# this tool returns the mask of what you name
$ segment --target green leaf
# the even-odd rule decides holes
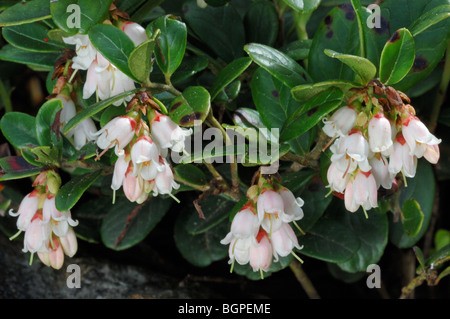
[[[208,59],[206,57],[198,56],[185,56],[183,59],[181,64],[174,74],[172,75],[171,80],[172,84],[176,84],[181,82],[187,80],[196,74],[206,69],[209,63]]]
[[[16,63],[25,64],[30,67],[42,71],[53,71],[54,65],[56,61],[60,56],[61,54],[56,52],[48,53],[42,53],[29,51],[17,48],[9,44],[5,44],[0,50],[0,60],[2,60]]]
[[[280,141],[287,141],[297,137],[306,132],[314,126],[327,114],[332,111],[340,105],[344,96],[342,90],[335,88],[331,88],[322,92],[306,102],[306,103],[294,113],[290,117],[286,122],[281,131]]]
[[[304,246],[301,253],[307,256],[327,262],[341,263],[350,260],[360,247],[360,242],[354,233],[350,232],[349,231],[348,227],[337,221],[324,218],[321,218],[305,235],[298,238],[299,244]]]
[[[315,10],[320,4],[321,0],[283,0],[285,3],[295,10],[305,12],[309,12]]]
[[[139,2],[146,2],[137,10],[135,11],[131,17],[131,21],[133,21],[139,23],[143,22],[149,15],[165,0],[139,0]],[[131,9],[125,6],[129,5],[131,1],[127,0],[122,2],[121,5],[122,10],[130,14],[133,13]]]
[[[49,39],[48,33],[48,29],[42,25],[38,23],[31,23],[20,25],[7,27],[3,28],[2,34],[6,41],[18,48],[29,51],[46,53],[51,52],[55,52],[62,51],[65,47],[63,44]]]
[[[181,96],[176,97],[169,106],[169,116],[174,122],[181,126],[188,127],[193,126],[195,120],[204,121],[209,113],[211,105],[211,101],[209,93],[206,89],[200,86],[191,86],[184,90]]]
[[[388,241],[388,219],[386,214],[378,214],[371,211],[368,214],[368,220],[361,211],[353,214],[342,209],[344,218],[347,222],[349,227],[358,238],[360,242],[360,247],[352,257],[352,258],[344,263],[339,263],[338,265],[342,270],[353,273],[366,271],[366,270],[369,265],[378,263],[383,254]],[[340,206],[343,206],[341,201]]]
[[[130,202],[125,198],[118,198],[115,204],[109,206],[105,209],[108,213],[103,220],[101,227],[101,238],[106,247],[119,251],[129,248],[137,244],[145,238],[163,218],[172,204],[171,200],[164,199],[160,197],[150,197],[150,199],[140,205]]]
[[[244,18],[245,27],[247,38],[246,36],[247,42],[250,42],[264,44],[269,46],[273,46],[277,38],[279,26],[279,22],[277,13],[274,3],[263,0],[253,1]]]
[[[305,83],[310,82],[310,77],[302,67],[294,60],[277,49],[265,45],[254,43],[246,44],[244,48],[252,60],[290,88]]]
[[[439,229],[436,233],[434,239],[435,249],[439,250],[440,249],[449,244],[450,244],[450,231],[443,229]]]
[[[157,64],[165,75],[170,77],[180,65],[185,53],[187,40],[187,29],[185,23],[181,22],[175,16],[167,15],[159,18],[147,26],[147,32],[150,38],[153,38],[157,31],[160,30],[161,34],[156,39],[155,55]]]
[[[179,214],[175,222],[174,235],[175,243],[182,256],[190,263],[198,267],[205,267],[216,261],[227,257],[228,247],[219,243],[226,235],[229,231],[229,224],[227,220],[228,215],[226,213],[234,206],[232,201],[225,201],[231,204],[228,211],[220,209],[220,212],[224,215],[221,222],[213,227],[207,227],[207,230],[199,232],[193,227],[193,223],[201,221],[197,211],[191,206],[190,210]],[[193,231],[197,235],[192,235]],[[208,212],[203,213],[207,216]],[[227,207],[221,205],[221,207]]]
[[[97,178],[101,175],[102,170],[96,171],[73,177],[72,179],[61,187],[55,199],[56,208],[60,211],[67,211],[71,209],[78,202],[85,191],[94,183]]]
[[[416,258],[421,266],[424,267],[425,265],[425,258],[422,251],[418,246],[414,246],[413,249],[414,252],[416,256]]]
[[[108,99],[100,101],[84,109],[75,115],[64,127],[64,134],[66,134],[77,125],[81,122],[87,118],[91,117],[100,112],[113,103],[139,91],[139,88],[133,90],[122,93]]]
[[[3,11],[0,15],[0,27],[24,24],[42,20],[47,19],[51,17],[49,4],[49,0],[34,0],[26,2],[21,1],[15,5],[10,7]]]
[[[135,48],[134,44],[130,38],[120,29],[111,25],[102,24],[100,25],[96,25],[89,30],[89,38],[95,48],[111,63],[130,78],[135,79],[128,65],[128,60],[131,53]]]
[[[190,164],[181,164],[174,167],[174,172],[176,176],[178,176],[181,181],[184,181],[190,184],[192,184],[202,186],[207,184],[207,180],[205,175],[203,171],[201,169],[194,165]]]
[[[12,180],[16,179],[20,179],[38,174],[42,168],[37,166],[32,165],[26,161],[23,157],[19,156],[10,156],[6,157],[0,158],[0,181]]]
[[[60,128],[59,117],[58,113],[59,113],[63,106],[61,99],[51,99],[44,103],[39,110],[36,116],[36,136],[38,141],[41,146],[61,146],[62,140],[61,140],[59,128]]]
[[[339,53],[360,56],[359,34],[359,30],[355,12],[351,4],[346,3],[339,6],[331,10],[323,19],[316,31],[315,31],[308,58],[308,72],[315,82],[320,82],[332,80],[341,80],[354,81],[354,73],[349,67],[338,60],[330,59],[324,52],[325,49],[333,50]]]
[[[222,90],[229,84],[239,76],[249,67],[252,62],[251,58],[245,57],[237,59],[230,63],[224,68],[220,72],[217,76],[210,90],[211,100],[214,100],[220,91]]]
[[[409,29],[413,37],[415,37],[430,27],[441,21],[450,17],[450,4],[444,4],[446,5],[441,5],[434,8],[428,11],[423,14],[416,20],[413,23],[408,29]]]
[[[426,262],[426,265],[431,267],[434,268],[438,267],[445,262],[450,260],[450,244],[449,244],[432,253]]]
[[[106,19],[113,0],[99,0],[95,1],[87,0],[59,0],[57,1],[51,1],[50,5],[50,9],[52,16],[52,18],[56,25],[67,34],[77,34],[75,33],[87,34],[90,28]]]
[[[335,52],[336,51],[326,49],[324,53],[332,58],[335,58],[339,60],[349,66],[358,76],[362,85],[367,85],[369,81],[371,81],[376,75],[377,70],[375,66],[368,60],[364,58],[357,56]]]
[[[322,92],[330,88],[335,87],[341,89],[344,93],[351,88],[360,86],[356,83],[340,80],[330,80],[328,81],[315,83],[313,84],[303,84],[292,88],[291,92],[295,100],[302,102],[306,101],[312,98]]]
[[[387,85],[396,84],[407,75],[413,65],[415,58],[415,49],[414,39],[411,34],[405,27],[394,32],[384,47],[381,55],[379,73],[381,82]]]
[[[413,237],[408,236],[404,230],[403,225],[400,221],[391,220],[390,225],[390,239],[398,248],[409,248],[416,244],[419,239],[424,235],[428,228],[431,218],[435,193],[435,180],[432,167],[427,161],[419,160],[415,177],[412,179],[407,179],[408,186],[401,189],[399,204],[401,208],[405,202],[410,199],[414,199],[419,204],[424,215],[423,223],[418,233]]]
[[[34,162],[40,166],[57,164],[59,160],[59,152],[57,148],[49,146],[39,146],[41,147],[29,148],[28,148],[23,151],[28,151],[30,155],[30,153],[34,156],[32,165]],[[21,154],[24,155],[26,154]]]
[[[129,57],[128,64],[130,70],[134,76],[139,82],[144,83],[148,82],[151,70],[153,65],[152,58],[153,53],[155,46],[155,40],[151,39],[144,42],[137,47],[131,52]]]
[[[34,117],[30,115],[24,113],[16,112],[10,112],[3,115],[3,116],[0,122],[0,126],[3,134],[8,141],[16,148],[20,148],[31,147],[39,145],[37,138],[35,129],[36,121]]]
[[[235,7],[231,5],[218,7],[209,6],[204,9],[198,7],[196,1],[194,0],[188,2],[183,5],[184,18],[190,28],[197,37],[213,52],[224,61],[228,63],[242,56],[244,51],[242,49],[245,44],[245,31],[242,19]]]
[[[287,120],[296,110],[300,108],[301,104],[294,100],[292,96],[289,88],[268,72],[264,68],[259,68],[254,74],[252,78],[251,85],[252,97],[255,105],[265,126],[269,129],[276,128],[281,129]]]
[[[301,170],[296,172],[289,172],[282,175],[282,182],[283,186],[295,193],[308,183],[315,175],[317,173],[312,170],[304,169]]]
[[[302,40],[298,40],[291,42],[285,46],[281,48],[281,51],[288,55],[290,57],[295,60],[303,60],[308,58],[312,42],[312,40],[308,39],[309,40],[304,40],[300,39]]]
[[[403,228],[406,234],[410,237],[414,237],[420,230],[422,226],[424,218],[424,215],[417,201],[413,199],[409,199],[403,203],[402,210],[402,218]]]

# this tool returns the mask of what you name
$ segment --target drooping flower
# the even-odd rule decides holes
[[[424,154],[428,146],[437,145],[442,141],[431,134],[428,129],[418,118],[413,116],[409,116],[402,124],[402,130],[403,136],[410,149],[411,155],[415,155],[417,158],[421,158]]]
[[[297,236],[295,235],[294,231],[291,226],[287,223],[283,223],[280,228],[276,231],[272,233],[272,235],[270,239],[272,244],[273,250],[276,254],[275,257],[280,256],[285,257],[292,253],[293,248],[302,249],[298,242]]]
[[[72,69],[87,70],[96,57],[97,51],[94,47],[89,39],[89,36],[85,34],[77,34],[72,36],[67,37],[63,37],[63,41],[67,44],[75,45],[76,47],[75,49],[76,55],[73,59]]]
[[[175,152],[179,152],[183,151],[184,147],[185,138],[192,134],[192,130],[188,129],[184,129],[179,126],[171,120],[168,116],[161,114],[157,114],[155,118],[150,122],[151,128],[151,135],[154,141],[158,144],[161,149],[170,149]]]
[[[159,150],[156,144],[152,140],[149,136],[140,136],[137,140],[133,145],[131,149],[131,159],[133,162],[135,170],[135,174],[139,174],[143,179],[149,181],[155,179],[158,173],[166,169],[165,165],[160,163],[159,158],[160,157]]]
[[[133,22],[124,22],[121,28],[133,42],[136,46],[138,46],[149,39],[148,38],[146,31],[142,26],[137,23]]]
[[[329,167],[327,171],[327,173],[328,187],[332,190],[339,193],[344,193],[347,183],[350,177],[350,174],[346,174],[338,169],[336,163],[332,162]]]
[[[378,153],[369,159],[369,162],[372,168],[371,172],[374,176],[377,184],[378,189],[381,185],[385,189],[391,189],[394,177],[389,171],[389,165],[387,159],[380,153]]]
[[[369,122],[368,127],[368,138],[370,149],[371,151],[376,153],[381,152],[385,152],[389,150],[393,144],[392,139],[391,124],[381,111],[373,116]]]
[[[267,271],[272,263],[272,259],[273,253],[272,245],[268,237],[267,233],[262,229],[258,234],[255,242],[252,242],[249,250],[250,264],[254,272],[255,271]]]
[[[72,129],[74,141],[74,145],[77,150],[79,150],[85,145],[91,141],[96,141],[95,134],[97,131],[97,129],[94,122],[91,118],[86,118]]]
[[[43,217],[42,222],[51,224],[51,230],[56,236],[61,237],[65,237],[70,226],[74,227],[78,225],[78,221],[73,220],[71,217],[71,212],[69,211],[63,212],[59,211],[56,207],[55,200],[55,196],[49,195],[44,201],[42,211]]]
[[[361,132],[357,130],[353,130],[347,136],[341,137],[332,145],[331,150],[334,153],[331,157],[331,161],[336,164],[337,168],[345,174],[351,173],[357,169],[357,167],[364,171],[369,171],[371,168],[368,162],[369,150],[369,146],[368,142]]]
[[[38,191],[33,191],[26,195],[22,200],[19,206],[17,213],[13,213],[12,208],[9,212],[10,215],[14,217],[19,216],[17,220],[17,228],[22,231],[26,231],[38,209],[39,201]]]
[[[158,172],[154,180],[155,186],[153,189],[154,196],[157,196],[159,194],[171,194],[173,189],[177,189],[181,186],[173,180],[174,178],[172,170],[167,160],[160,157],[160,162],[164,167],[164,169]]]
[[[287,188],[284,188],[279,191],[279,195],[282,197],[284,210],[281,217],[283,222],[286,223],[302,219],[304,215],[303,211],[301,207],[304,205],[304,201],[299,197],[295,197],[293,193]]]
[[[356,174],[350,179],[347,185],[344,196],[346,209],[351,212],[356,212],[360,206],[364,211],[377,207],[377,185],[375,179],[373,175],[370,171],[366,172],[359,170],[357,170]]]
[[[126,116],[120,116],[113,119],[109,122],[101,129],[97,132],[91,135],[98,136],[96,143],[102,149],[106,150],[110,148],[115,147],[115,151],[116,155],[120,156],[124,153],[123,149],[132,139],[135,135],[136,122],[133,118]]]
[[[330,137],[344,136],[348,134],[355,124],[356,120],[358,114],[354,108],[349,106],[347,106],[339,109],[333,114],[328,121],[325,117],[323,120],[324,124],[323,131]]]
[[[411,178],[415,176],[417,167],[417,157],[411,153],[410,149],[404,138],[402,132],[398,133],[395,141],[393,145],[393,149],[392,153],[390,157],[388,168],[391,174],[395,175],[401,172],[407,177]]]

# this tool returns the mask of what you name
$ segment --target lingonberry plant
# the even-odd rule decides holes
[[[11,240],[22,240],[31,263],[35,253],[41,262],[58,270],[63,266],[65,255],[71,258],[77,253],[79,240],[100,244],[115,250],[125,250],[143,241],[167,214],[173,217],[173,236],[179,253],[194,266],[203,267],[229,259],[231,273],[258,281],[286,268],[300,275],[303,263],[313,260],[326,263],[334,277],[355,280],[363,278],[369,265],[380,263],[388,245],[415,252],[419,263],[417,277],[398,294],[405,297],[424,281],[433,286],[450,273],[445,263],[450,257],[450,239],[444,225],[438,232],[432,219],[440,211],[435,199],[437,182],[448,179],[448,150],[448,108],[443,108],[450,72],[448,53],[450,2],[446,0],[393,0],[377,1],[303,0],[130,0],[32,0],[2,3],[0,18],[3,41],[0,51],[1,70],[25,70],[39,74],[46,89],[44,101],[37,106],[16,107],[8,76],[2,74],[0,85],[3,110],[0,125],[4,141],[0,163],[2,229]],[[303,274],[298,277],[309,294],[313,289]],[[421,239],[433,235],[435,246]]]

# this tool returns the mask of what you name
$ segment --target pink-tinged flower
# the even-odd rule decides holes
[[[64,253],[62,248],[59,242],[56,238],[53,238],[53,245],[51,245],[48,249],[48,251],[39,251],[37,252],[38,256],[42,263],[48,266],[58,270],[59,268],[60,270],[63,265],[64,261]]]
[[[179,152],[183,151],[184,147],[184,142],[186,137],[192,134],[192,130],[188,129],[184,129],[179,126],[171,120],[167,115],[157,114],[150,124],[151,126],[151,134],[154,141],[158,144],[160,148],[165,149],[171,148],[175,152]]]
[[[377,184],[377,190],[381,185],[385,189],[391,189],[392,187],[393,180],[395,176],[389,172],[389,165],[387,160],[382,154],[377,154],[369,160],[369,162],[372,168],[371,172],[374,176]]]
[[[369,172],[365,172],[358,170],[355,176],[351,179],[347,185],[344,196],[346,209],[351,212],[356,212],[361,205],[364,210],[367,210],[377,207],[377,185],[374,177],[369,170]]]
[[[121,28],[133,42],[136,46],[138,46],[144,42],[148,40],[148,35],[147,37],[146,31],[142,26],[136,23],[132,22],[125,22],[122,26]]]
[[[294,248],[301,249],[300,245],[298,243],[297,237],[291,227],[288,223],[283,223],[281,227],[277,231],[272,233],[271,240],[272,245],[274,254],[276,261],[278,256],[286,257],[291,253]]]
[[[49,223],[43,223],[41,214],[36,214],[25,232],[24,241],[24,245],[23,252],[35,253],[39,251],[47,251],[47,249],[51,234],[51,229]]]
[[[87,118],[81,122],[72,129],[74,140],[74,145],[77,150],[79,150],[90,141],[95,141],[96,139],[94,135],[97,131],[97,129],[94,122],[91,118]]]
[[[69,225],[74,227],[78,225],[78,221],[74,221],[71,217],[70,211],[61,212],[56,208],[55,201],[55,196],[50,196],[44,200],[42,212],[43,212],[43,218],[42,223],[49,223],[51,227],[52,232],[58,237],[62,237],[66,235],[69,228]]]
[[[115,147],[115,152],[118,157],[124,153],[123,149],[133,138],[135,135],[136,122],[133,118],[125,116],[120,116],[115,118],[109,122],[101,129],[97,132],[91,135],[98,136],[97,141],[97,145],[102,149],[106,150],[110,148]]]
[[[272,262],[273,249],[267,234],[265,231],[261,230],[258,234],[256,238],[256,242],[252,242],[249,250],[250,260],[250,264],[254,272],[255,271],[266,271],[270,266]]]
[[[160,155],[159,150],[156,144],[152,140],[149,136],[141,136],[133,145],[131,149],[131,158],[133,162],[135,170],[135,174],[139,174],[143,179],[149,181],[155,179],[158,173],[163,171],[167,168],[165,165],[160,163],[159,160]]]
[[[166,160],[160,157],[160,163],[164,165],[165,169],[159,172],[158,172],[154,180],[155,184],[155,186],[153,190],[155,197],[159,194],[171,194],[173,189],[177,189],[181,186],[180,185],[174,181],[174,178],[172,170],[170,166]]]
[[[245,205],[234,217],[231,225],[231,232],[235,238],[246,238],[252,236],[256,236],[258,232],[259,228],[259,223],[257,215],[253,211],[249,205]]]
[[[369,149],[369,145],[366,139],[360,131],[354,130],[346,136],[341,137],[330,147],[333,154],[331,157],[331,161],[335,163],[338,169],[346,174],[355,171],[357,167],[364,171],[369,171],[371,168],[368,162]]]
[[[73,257],[77,251],[78,247],[76,234],[75,233],[73,229],[74,228],[69,227],[68,232],[67,230],[66,236],[62,237],[59,238],[61,246],[66,256]]]
[[[432,134],[431,134],[427,128],[417,117],[409,116],[407,120],[402,123],[402,130],[403,136],[410,149],[411,155],[415,155],[419,158],[423,156],[426,150],[426,145],[435,145],[440,144],[441,140],[437,138]]]
[[[115,163],[112,180],[111,187],[113,190],[117,190],[121,187],[130,163],[130,159],[124,154],[121,154],[123,155],[119,156]]]
[[[323,131],[330,137],[343,136],[347,135],[354,126],[356,122],[357,114],[356,110],[351,107],[347,106],[339,109],[333,114],[328,121],[325,117],[323,120],[324,124]]]
[[[338,169],[336,163],[332,162],[329,167],[327,173],[327,178],[329,185],[326,187],[330,187],[333,191],[340,193],[344,193],[347,183],[350,177],[350,174],[346,174]]]
[[[284,188],[278,193],[282,197],[284,210],[281,218],[283,222],[287,223],[298,220],[302,219],[304,215],[303,211],[301,207],[304,205],[304,201],[299,197],[296,198],[292,192],[288,188]]]
[[[14,217],[19,216],[17,220],[17,228],[22,231],[26,231],[30,224],[38,209],[39,199],[37,191],[33,191],[24,197],[21,202],[18,209],[17,213],[13,213],[12,208],[9,212],[10,215]]]
[[[138,176],[133,173],[133,168],[131,164],[128,168],[123,181],[123,190],[125,195],[129,201],[134,202],[140,203],[144,202],[148,195],[145,190],[144,180]]]
[[[76,69],[87,70],[96,57],[97,51],[94,47],[89,39],[89,35],[78,34],[68,37],[63,37],[63,41],[67,44],[75,45],[76,56],[73,59],[72,69]]]
[[[423,155],[423,156],[426,160],[432,164],[437,164],[437,161],[438,163],[440,157],[440,153],[439,146],[437,145],[427,145],[426,150]]]
[[[393,145],[392,139],[391,124],[389,120],[385,117],[383,113],[378,113],[370,119],[368,126],[368,135],[370,150],[376,153],[381,152],[385,152]]]
[[[261,224],[261,227],[270,235],[280,227],[283,222],[285,208],[283,199],[280,194],[272,190],[263,190],[261,194],[258,196],[257,203],[257,208],[258,218]],[[289,219],[289,215],[287,218]]]
[[[393,150],[391,155],[389,161],[388,169],[391,174],[395,175],[401,172],[407,177],[411,178],[415,176],[417,167],[417,157],[411,154],[409,146],[407,144],[401,132],[397,136],[393,146]]]

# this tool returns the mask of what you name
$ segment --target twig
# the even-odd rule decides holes
[[[290,263],[289,267],[294,274],[296,278],[302,286],[305,291],[310,299],[320,299],[320,297],[312,283],[304,271],[301,265],[298,261],[294,260]]]

